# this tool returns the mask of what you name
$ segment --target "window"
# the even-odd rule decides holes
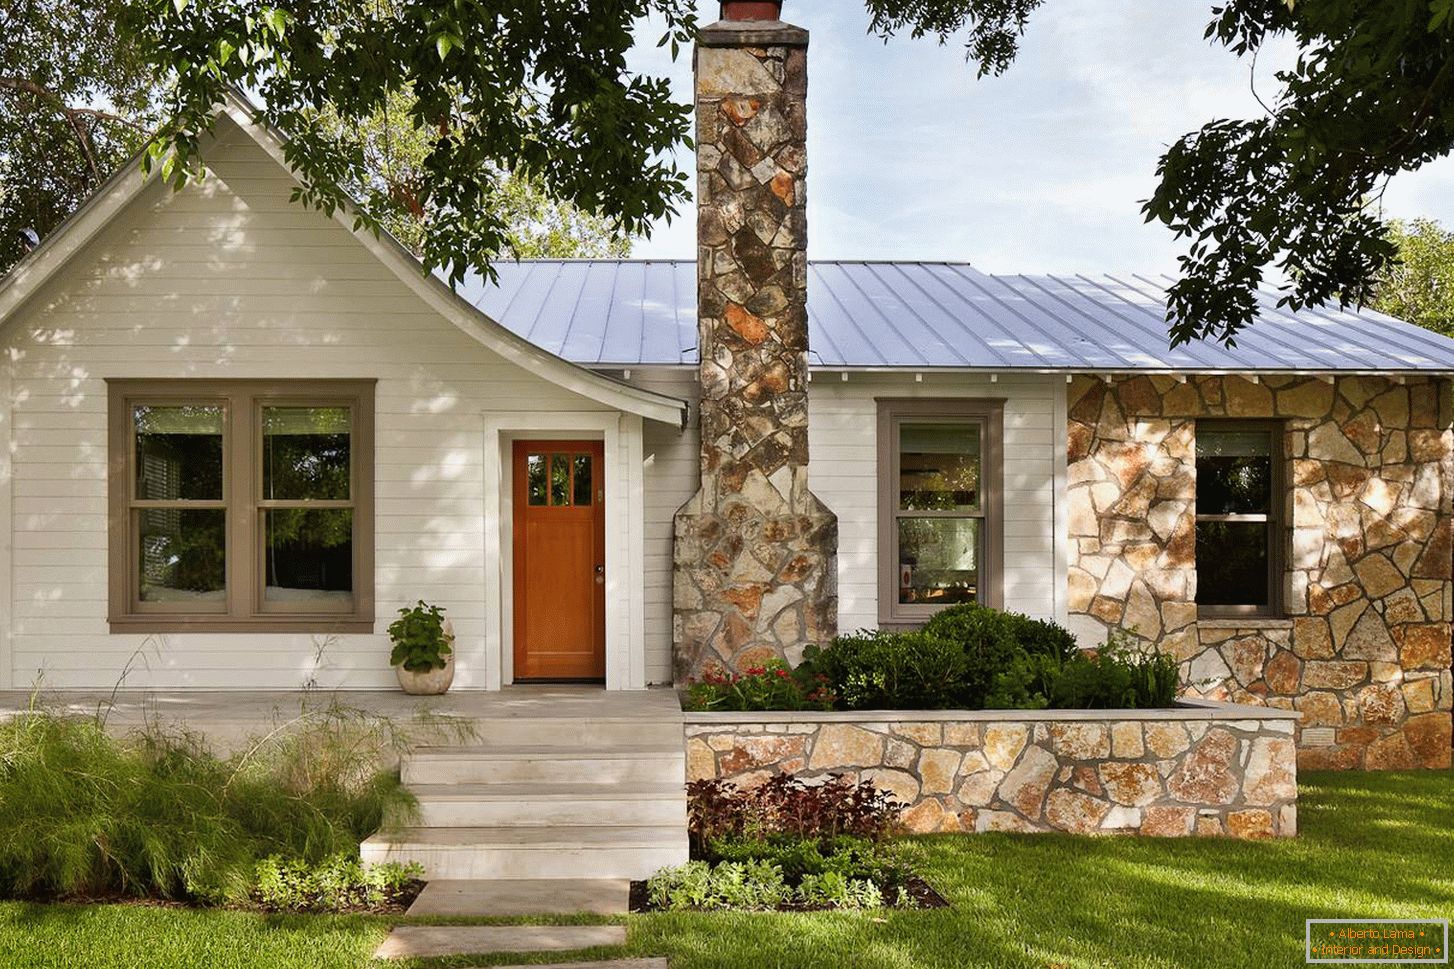
[[[109,382],[110,513],[110,615],[113,629],[132,631],[372,631],[373,382],[352,381],[275,382],[178,380]]]
[[[942,607],[970,601],[1001,605],[999,581],[1002,539],[1000,447],[1003,401],[988,400],[880,400],[879,405],[879,569],[879,619],[886,624],[921,622]]]
[[[1279,611],[1279,578],[1281,574],[1280,512],[1283,500],[1281,432],[1274,424],[1199,420],[1196,429],[1196,553],[1198,564],[1196,598],[1201,615],[1273,615]]]

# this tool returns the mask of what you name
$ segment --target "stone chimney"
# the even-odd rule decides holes
[[[697,139],[699,377],[700,381],[701,481],[699,492],[676,513],[674,554],[674,642],[677,679],[698,675],[713,664],[738,671],[778,657],[796,664],[807,644],[825,643],[837,632],[836,517],[808,489],[806,178],[806,31],[775,19],[779,3],[724,2],[722,20],[703,29],[695,54]]]

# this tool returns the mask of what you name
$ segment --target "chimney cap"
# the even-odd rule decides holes
[[[721,19],[732,21],[752,20],[761,21],[776,21],[781,19],[782,0],[721,0]]]

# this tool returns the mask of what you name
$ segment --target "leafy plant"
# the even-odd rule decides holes
[[[811,674],[824,676],[839,699],[845,709],[920,709],[949,708],[964,705],[971,666],[965,651],[956,644],[926,632],[889,632],[864,630],[851,635],[837,637],[827,650],[812,646],[805,652],[804,666]]]
[[[391,666],[401,666],[408,672],[422,673],[443,668],[452,650],[452,636],[447,635],[444,627],[443,608],[419,600],[415,606],[398,610],[399,617],[387,629],[393,645],[390,658]]]
[[[264,859],[257,864],[253,900],[263,907],[274,911],[341,912],[363,910],[377,910],[400,901],[414,882],[422,878],[425,869],[415,862],[407,865],[391,862],[364,866],[354,853],[340,852],[315,863],[300,859],[285,859],[276,855]]]
[[[1093,653],[1081,652],[1067,663],[1050,684],[1049,700],[1052,707],[1074,709],[1123,709],[1168,707],[1174,705],[1179,689],[1179,669],[1175,658],[1158,651],[1143,653],[1133,648],[1124,633],[1117,631],[1111,635],[1106,644]]]
[[[729,673],[718,666],[708,667],[700,680],[691,679],[687,682],[686,708],[697,711],[752,711],[809,709],[832,710],[836,698],[829,686],[827,676],[815,675],[806,668],[795,671],[780,661],[774,660],[761,667],[751,667],[740,673]]]
[[[796,896],[803,905],[850,909],[862,909],[881,908],[884,903],[884,896],[878,886],[868,879],[850,878],[837,871],[828,871],[821,874],[804,876],[797,888]]]
[[[688,785],[688,829],[695,853],[702,856],[711,840],[729,836],[753,838],[786,835],[802,838],[831,839],[846,835],[877,841],[897,830],[899,813],[904,806],[887,793],[866,781],[855,783],[837,774],[822,782],[810,783],[791,775],[776,774],[760,785],[744,789],[722,779],[694,781]]]

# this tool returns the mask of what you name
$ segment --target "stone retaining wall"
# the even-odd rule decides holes
[[[686,714],[688,779],[724,778],[749,787],[780,771],[810,778],[839,773],[889,790],[907,806],[902,818],[913,832],[995,831],[1135,833],[1160,836],[1225,835],[1250,839],[1296,834],[1296,755],[1293,736],[1297,714],[1288,711],[1195,701],[1173,709],[1134,711],[938,711],[843,713]]]
[[[1085,645],[1100,643],[1111,629],[1121,629],[1176,656],[1191,696],[1299,710],[1301,761],[1304,768],[1448,768],[1451,761],[1451,563],[1454,550],[1454,441],[1449,380],[1342,376],[1329,383],[1315,377],[1265,376],[1258,382],[1232,376],[1076,378],[1068,390],[1068,501],[1072,560],[1068,575],[1070,623]],[[1266,621],[1199,620],[1197,602],[1195,429],[1199,418],[1274,418],[1284,427],[1286,495],[1282,616]]]

